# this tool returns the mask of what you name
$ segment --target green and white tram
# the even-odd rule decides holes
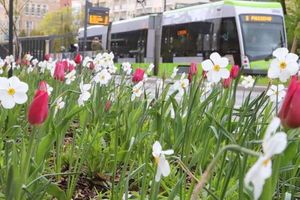
[[[163,63],[186,64],[193,62],[199,63],[208,57],[212,52],[217,51],[222,55],[228,57],[232,64],[237,64],[243,67],[249,73],[265,73],[269,65],[273,50],[279,47],[286,47],[287,43],[283,11],[280,3],[274,2],[263,2],[245,1],[226,0],[222,1],[194,6],[168,11],[161,14],[156,14],[112,23],[112,40],[110,45],[117,55],[123,61],[127,60],[134,62],[142,60],[148,62],[160,61],[160,67],[169,66]],[[131,53],[139,49],[143,51],[140,55],[145,59],[137,58],[136,54]],[[99,30],[94,33],[102,33],[105,28],[94,27]],[[88,32],[94,29],[90,26]],[[79,36],[83,36],[82,31]]]

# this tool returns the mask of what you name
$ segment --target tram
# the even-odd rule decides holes
[[[273,50],[280,47],[287,47],[287,43],[283,11],[280,3],[273,2],[240,1],[232,0],[225,0],[216,2],[193,6],[135,18],[112,23],[111,31],[109,34],[107,27],[101,26],[89,26],[87,34],[89,38],[98,37],[102,37],[102,44],[107,44],[108,35],[111,34],[110,48],[116,54],[117,62],[128,61],[132,63],[139,62],[153,62],[181,64],[195,62],[199,63],[208,57],[212,52],[216,51],[229,58],[231,64],[237,64],[245,69],[246,72],[254,74],[265,73],[269,65]],[[83,28],[79,32],[79,40],[83,40]],[[105,50],[107,45],[102,45]]]

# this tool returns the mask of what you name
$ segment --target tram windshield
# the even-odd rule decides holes
[[[278,16],[268,15],[240,15],[241,22],[245,53],[248,57],[250,61],[256,60],[265,59],[271,56],[273,51],[277,48],[284,47],[286,43],[285,38],[284,30],[283,21],[282,17]]]

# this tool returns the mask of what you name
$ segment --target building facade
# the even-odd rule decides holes
[[[26,1],[18,1],[18,5],[15,5],[15,11],[19,15],[15,15],[16,27],[18,31],[21,35],[25,35],[30,36],[31,31],[36,28],[39,23],[48,12],[53,12],[65,7],[72,7],[72,0],[28,0]],[[7,34],[8,36],[8,17],[2,5],[0,3],[0,43],[8,39]],[[8,0],[6,4],[8,6]]]
[[[171,10],[180,7],[196,4],[209,2],[209,0],[143,0],[145,1],[139,0],[139,2],[136,0],[92,0],[93,4],[97,6],[101,6],[110,8],[110,15],[111,21],[113,21],[130,18],[138,16],[145,14],[162,12],[163,11],[165,6],[164,4],[166,3],[166,10]]]

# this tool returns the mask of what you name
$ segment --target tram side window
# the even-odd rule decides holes
[[[235,54],[239,52],[239,43],[238,36],[235,19],[233,18],[224,18],[222,21],[221,27],[220,40],[220,49],[222,54]]]
[[[136,56],[137,54],[141,54],[146,57],[147,36],[147,30],[139,30],[137,31],[133,31],[122,33],[118,33],[112,34],[112,36],[111,47],[116,56],[122,58],[132,58]]]

